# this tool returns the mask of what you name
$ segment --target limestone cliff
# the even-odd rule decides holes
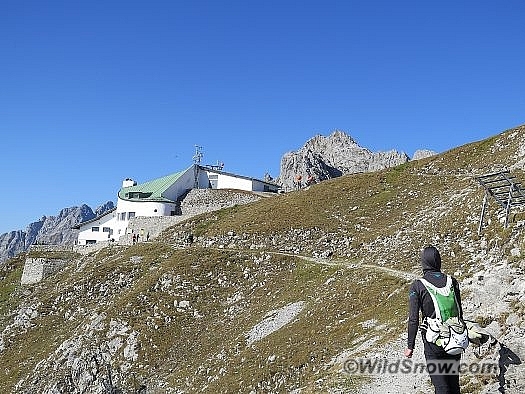
[[[366,148],[360,146],[354,139],[344,132],[338,130],[326,137],[317,135],[307,141],[305,145],[297,151],[287,153],[281,158],[280,173],[277,182],[286,190],[297,188],[297,177],[300,176],[302,186],[308,184],[309,177],[313,181],[317,182],[347,174],[354,173],[375,171],[403,164],[410,160],[406,153],[395,150],[391,150],[384,152],[373,152]]]

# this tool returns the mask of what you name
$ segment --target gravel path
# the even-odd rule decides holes
[[[370,383],[364,386],[354,394],[403,394],[407,393],[416,394],[430,394],[434,393],[428,375],[425,371],[416,373],[412,372],[403,373],[396,371],[396,367],[392,367],[391,373],[374,374]],[[421,343],[416,343],[416,347],[413,355],[411,359],[406,359],[403,354],[406,342],[406,337],[401,337],[399,340],[388,344],[381,348],[376,348],[367,353],[364,357],[366,358],[382,360],[388,360],[387,366],[395,366],[396,363],[409,362],[413,371],[420,371],[419,366],[424,364],[423,347]]]

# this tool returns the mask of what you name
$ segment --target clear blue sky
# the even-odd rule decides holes
[[[427,148],[440,152],[494,135],[525,122],[525,4],[522,0],[488,1],[376,1],[370,0],[324,1],[40,1],[0,0],[0,117],[1,153],[0,233],[21,229],[43,216],[56,215],[62,208],[86,203],[93,208],[108,200],[114,200],[124,178],[131,177],[141,183],[191,166],[195,144],[203,146],[205,164],[223,161],[227,171],[260,178],[267,171],[277,177],[282,154],[299,148],[315,134],[329,135],[335,129],[345,130],[362,146],[374,151],[397,149],[411,156],[416,149]]]

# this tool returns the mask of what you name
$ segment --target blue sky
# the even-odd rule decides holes
[[[277,177],[282,154],[299,148],[315,134],[329,135],[335,129],[345,130],[362,146],[374,151],[398,149],[411,156],[416,149],[427,148],[440,152],[494,135],[525,122],[525,3],[520,0],[490,1],[231,1],[5,1],[0,1],[0,134],[2,139],[0,161],[0,233],[24,228],[42,216],[56,215],[62,208],[86,203],[93,208],[115,198],[124,177],[143,182],[187,168],[192,162],[195,145],[203,146],[205,164],[223,161],[227,171],[260,178],[267,172]]]

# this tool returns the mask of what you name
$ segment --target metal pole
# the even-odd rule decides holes
[[[483,222],[487,204],[488,202],[488,192],[486,192],[484,196],[482,207],[480,220],[478,230],[478,235],[481,235],[481,231],[483,226]]]
[[[514,184],[512,183],[509,189],[508,197],[507,202],[505,213],[505,228],[509,227],[508,226],[508,222],[510,211],[511,204],[512,200],[512,193],[514,186]]]
[[[199,180],[198,182],[199,174],[199,166],[198,164],[194,164],[194,189],[198,189],[199,187]]]

